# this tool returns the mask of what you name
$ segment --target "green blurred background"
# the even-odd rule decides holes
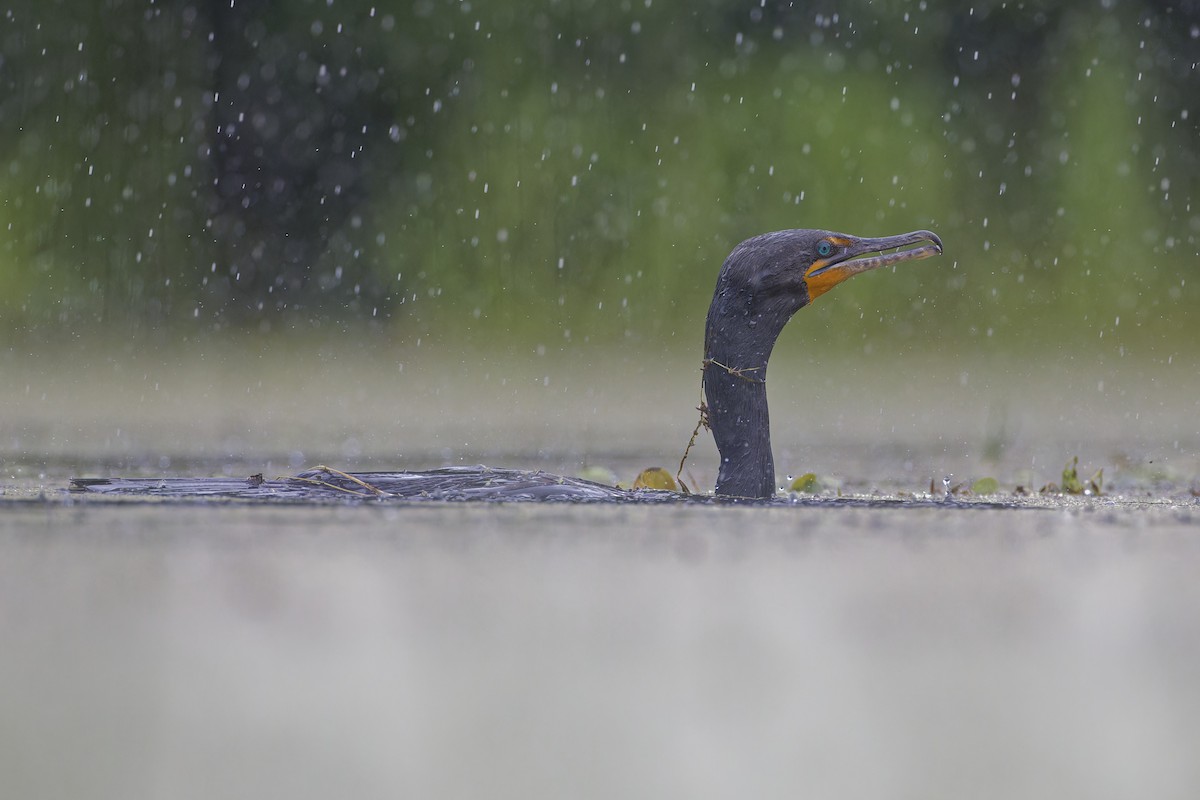
[[[158,2],[143,0],[25,0],[0,16],[0,323],[9,339],[55,340],[96,334],[181,336],[376,327],[405,341],[667,343],[696,347],[717,268],[734,243],[758,232],[789,227],[823,227],[871,236],[931,227],[946,240],[946,257],[847,284],[812,310],[854,348],[867,339],[1021,350],[1136,347],[1146,357],[1164,360],[1195,342],[1200,179],[1200,2],[777,2],[773,0],[494,2],[373,0]]]

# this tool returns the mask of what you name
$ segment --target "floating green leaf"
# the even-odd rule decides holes
[[[652,489],[678,492],[679,488],[675,480],[667,470],[661,467],[653,467],[642,470],[634,481],[633,489]]]
[[[1062,491],[1069,494],[1083,494],[1085,490],[1083,485],[1079,480],[1077,471],[1078,461],[1078,457],[1076,456],[1065,466],[1062,473]]]
[[[1096,471],[1086,483],[1080,480],[1078,472],[1078,457],[1076,456],[1063,468],[1061,492],[1076,495],[1080,494],[1099,495],[1103,493],[1103,468]],[[1042,492],[1060,491],[1058,487],[1050,483],[1047,487],[1043,487]]]
[[[594,465],[584,466],[579,473],[578,477],[592,482],[610,486],[615,486],[617,482],[616,476],[610,468]]]
[[[971,487],[971,494],[984,495],[996,494],[999,490],[999,483],[994,477],[986,477],[976,480]]]
[[[805,493],[815,493],[820,492],[822,488],[815,473],[809,472],[795,478],[789,485],[788,490],[792,492]]]

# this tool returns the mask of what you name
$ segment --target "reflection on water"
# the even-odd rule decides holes
[[[1200,694],[1194,675],[1200,652],[1200,541],[1191,510],[1011,513],[986,511],[485,505],[329,508],[43,505],[0,508],[0,764],[11,796],[574,797],[673,796],[1188,797],[1200,778]]]

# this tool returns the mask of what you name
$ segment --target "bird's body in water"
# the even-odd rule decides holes
[[[764,234],[747,240],[735,247],[721,268],[706,323],[703,377],[707,420],[721,457],[715,492],[719,496],[759,499],[772,497],[776,491],[766,394],[767,363],[779,334],[793,314],[835,285],[856,274],[903,261],[940,254],[942,241],[928,230],[881,238],[862,238],[827,231],[798,229]],[[347,474],[323,466],[295,476],[268,481],[258,474],[248,479],[72,479],[73,491],[177,497],[223,497],[297,499],[393,498],[443,500],[549,500],[612,501],[635,496],[623,490],[541,472],[458,467],[428,472],[370,473]]]

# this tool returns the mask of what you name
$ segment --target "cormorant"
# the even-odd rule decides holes
[[[936,234],[924,230],[883,238],[862,238],[829,231],[800,229],[763,234],[744,241],[733,250],[721,268],[706,324],[703,383],[707,404],[707,419],[721,458],[715,494],[749,498],[773,497],[776,487],[771,446],[765,381],[768,360],[782,328],[797,311],[839,283],[856,274],[907,260],[924,258],[941,253],[942,245]],[[912,245],[921,245],[913,249],[883,252]]]
[[[925,230],[883,238],[862,238],[827,231],[798,229],[769,233],[750,238],[735,247],[721,268],[706,323],[703,387],[707,402],[702,419],[708,422],[721,457],[716,495],[756,499],[773,497],[777,489],[770,441],[765,380],[767,363],[777,338],[792,314],[852,275],[907,260],[923,258],[941,253],[941,239]],[[631,499],[664,500],[673,496],[664,492],[632,492],[592,482],[545,473],[477,467],[453,467],[425,472],[347,473],[327,467],[318,467],[294,476],[264,481],[262,474],[244,478],[171,478],[159,479],[75,478],[70,482],[73,491],[194,498],[200,496],[306,500],[339,499],[347,497],[446,500],[561,500],[586,501]],[[884,252],[914,245],[918,247],[888,253]]]

